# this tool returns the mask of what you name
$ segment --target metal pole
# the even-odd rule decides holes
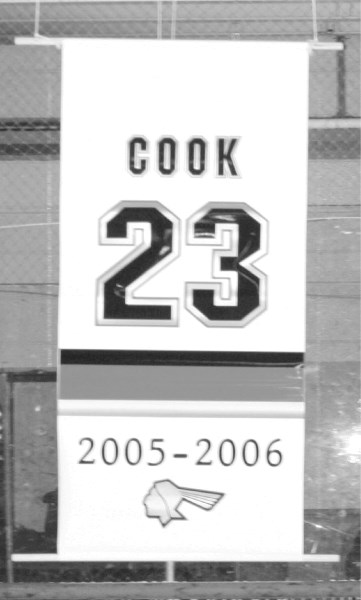
[[[344,118],[347,116],[346,97],[346,69],[345,50],[345,46],[346,40],[345,36],[339,35],[336,38],[337,42],[342,44],[342,49],[337,52],[337,98],[338,102],[337,109],[337,118]]]
[[[171,583],[172,583],[176,580],[174,578],[175,576],[175,565],[174,561],[167,561],[166,564],[166,582]]]
[[[313,39],[316,43],[318,40],[318,35],[317,16],[317,0],[311,0],[312,4],[312,11],[313,31]]]
[[[162,39],[162,0],[158,0],[157,5],[157,39]]]
[[[39,35],[40,13],[40,0],[35,0],[35,10],[34,29],[34,37],[40,36]]]
[[[176,34],[177,14],[177,0],[172,0],[172,4],[171,21],[171,39],[175,39],[176,38]]]
[[[3,482],[4,511],[5,521],[5,556],[7,583],[14,583],[13,570],[13,565],[11,557],[13,550],[13,512],[12,473],[13,462],[12,447],[12,409],[11,405],[12,401],[12,385],[10,388],[6,375],[0,375],[0,393],[3,417],[3,454],[4,464],[3,471],[4,475]]]

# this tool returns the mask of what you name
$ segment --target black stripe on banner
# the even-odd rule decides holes
[[[293,352],[218,352],[192,351],[143,351],[133,350],[129,351],[107,350],[79,350],[61,350],[61,364],[68,365],[80,364],[85,365],[162,365],[215,366],[219,365],[226,366],[240,366],[244,365],[251,366],[286,366],[293,367],[304,364],[304,354]]]

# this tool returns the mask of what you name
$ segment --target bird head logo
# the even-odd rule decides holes
[[[184,520],[185,518],[178,508],[184,500],[204,510],[210,511],[225,494],[210,491],[179,487],[169,480],[162,480],[154,483],[145,497],[143,501],[146,511],[146,516],[150,518],[158,518],[164,528],[171,520]]]

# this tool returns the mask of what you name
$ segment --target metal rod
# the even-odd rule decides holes
[[[158,0],[157,5],[157,39],[162,39],[162,0]]]
[[[316,43],[318,40],[318,35],[317,16],[317,0],[311,0],[312,6],[312,11],[313,31],[313,39]]]
[[[177,14],[177,0],[172,0],[171,15],[171,39],[175,39],[176,38],[176,34]]]
[[[266,562],[271,563],[340,563],[341,556],[337,554],[301,554],[297,555],[287,554],[273,554],[265,555],[254,554],[240,556],[241,562],[248,563],[262,563]],[[74,554],[36,553],[15,553],[11,556],[14,562],[32,563],[37,563],[41,562],[48,563],[62,563],[75,562]],[[92,556],[90,561],[95,563],[114,562],[129,562],[129,556],[121,556],[116,552],[109,554],[104,554],[100,556]],[[155,557],[154,562],[164,562],[166,565],[166,569],[171,569],[171,564],[177,564],[159,557]],[[221,559],[211,559],[215,562],[234,562],[233,556],[225,556]],[[199,557],[190,555],[189,562],[210,562],[205,559],[200,561]],[[82,562],[90,560],[86,554],[76,558],[76,562]],[[143,562],[143,558],[136,557],[132,556],[130,562]],[[168,577],[172,576],[171,570]]]
[[[40,0],[35,0],[35,10],[34,29],[34,37],[35,37],[39,36],[40,16]]]
[[[12,473],[13,462],[12,449],[12,415],[11,417],[12,391],[13,385],[8,383],[6,375],[1,375],[0,380],[0,390],[2,398],[3,418],[3,437],[4,459],[4,502],[5,524],[5,555],[7,583],[14,583],[12,558],[13,548],[13,512]]]
[[[312,40],[308,43],[310,44],[310,49],[313,50],[337,51],[341,51],[345,48],[344,47],[343,43],[335,42],[323,42]]]
[[[346,95],[346,60],[344,51],[346,40],[345,36],[337,36],[336,38],[337,42],[342,44],[342,48],[337,53],[337,117],[339,118],[343,118],[347,117]]]
[[[173,561],[167,561],[166,564],[166,582],[171,583],[173,583],[175,580],[175,562]]]
[[[47,37],[43,36],[33,37],[26,37],[20,36],[14,38],[14,45],[52,45],[60,48],[62,43],[67,38],[61,37]],[[343,44],[335,42],[323,42],[312,40],[307,40],[312,49],[323,50],[343,50]],[[160,40],[162,37],[162,21],[158,21],[157,35]],[[275,34],[272,33],[268,34],[263,34],[263,38],[267,37],[272,39],[280,36],[282,34]],[[288,38],[295,37],[299,37],[299,35],[307,36],[307,31],[302,34],[293,33],[287,34]],[[260,34],[247,34],[247,40],[250,39],[258,38]],[[345,36],[354,36],[358,35],[350,31],[342,33]],[[225,39],[229,40],[229,34],[225,34],[222,38],[214,36],[214,39]],[[205,39],[200,36],[193,38],[194,39]],[[182,39],[189,39],[185,36],[181,36]],[[84,38],[76,38],[80,40]],[[180,37],[178,33],[178,40]]]

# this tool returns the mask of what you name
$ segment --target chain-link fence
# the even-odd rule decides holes
[[[331,437],[335,429],[351,431],[357,421],[356,400],[359,383],[359,276],[360,38],[359,3],[355,0],[217,0],[145,2],[89,1],[0,2],[0,283],[1,365],[8,387],[1,395],[8,404],[7,421],[12,427],[13,450],[10,455],[14,488],[0,517],[7,526],[6,548],[14,547],[17,552],[53,551],[55,541],[56,493],[55,377],[57,338],[58,255],[61,52],[55,45],[17,45],[14,40],[25,36],[70,37],[157,38],[237,40],[317,40],[343,43],[343,50],[313,50],[310,62],[309,206],[308,212],[306,393],[311,400],[308,413],[305,485],[309,527],[306,536],[307,552],[340,552],[343,558],[341,570],[307,565],[297,571],[286,565],[177,565],[176,579],[216,579],[230,580],[357,578],[357,537],[359,484],[357,452],[351,461]],[[164,579],[164,565],[114,565],[16,567],[16,580],[119,581]],[[0,463],[0,475],[4,481],[3,463]],[[12,521],[13,535],[8,532]]]

